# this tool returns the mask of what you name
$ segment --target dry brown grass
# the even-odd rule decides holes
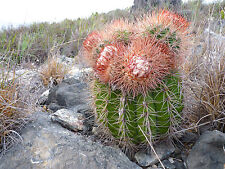
[[[59,84],[64,78],[64,77],[68,71],[68,67],[62,63],[59,62],[57,56],[57,54],[51,54],[48,58],[46,63],[42,66],[40,72],[43,83],[45,86],[49,86],[53,84]]]
[[[210,34],[204,34],[201,38],[202,43],[201,47],[200,52],[195,52],[189,59],[185,67],[186,76],[185,83],[185,93],[186,105],[187,109],[185,113],[186,118],[188,122],[188,127],[190,127],[198,129],[199,126],[207,125],[213,129],[217,129],[225,132],[225,42],[225,38],[221,36],[216,37]]]
[[[15,141],[18,141],[18,137],[20,140],[20,136],[17,132],[20,127],[24,124],[26,117],[27,112],[26,109],[25,105],[22,101],[19,95],[19,87],[20,87],[16,81],[15,72],[13,73],[13,77],[9,77],[9,71],[7,70],[6,74],[4,68],[2,71],[1,69],[0,88],[0,153],[3,152],[9,148]]]

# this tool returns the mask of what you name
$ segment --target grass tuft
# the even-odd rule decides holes
[[[26,116],[28,112],[25,105],[22,100],[19,93],[20,86],[17,82],[17,79],[15,75],[15,71],[14,70],[13,75],[14,76],[10,77],[10,72],[8,68],[7,71],[5,68],[1,69],[0,86],[0,149],[0,153],[5,151],[15,143],[15,141],[19,141],[16,139],[20,138],[19,134],[17,132],[24,122],[25,122]]]
[[[219,40],[214,37],[207,37],[202,39],[209,43],[203,43],[199,53],[196,55],[193,54],[190,58],[186,66],[187,79],[185,81],[186,86],[184,89],[188,97],[186,101],[187,101],[188,112],[186,113],[186,117],[189,127],[197,126],[204,124],[210,125],[211,128],[219,130],[225,132],[225,64],[225,52],[224,48],[225,44],[225,40],[223,43],[222,39]]]
[[[66,64],[61,63],[57,57],[57,54],[51,54],[48,58],[46,63],[43,65],[42,66],[40,70],[41,78],[45,86],[50,86],[59,84],[64,78],[64,77],[67,73],[69,71],[68,66],[64,65]]]

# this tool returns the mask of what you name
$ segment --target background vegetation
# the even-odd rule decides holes
[[[34,62],[37,64],[43,63],[46,60],[49,53],[52,48],[58,48],[61,55],[65,55],[68,57],[73,57],[77,55],[84,39],[91,31],[116,18],[129,17],[129,9],[125,10],[117,10],[110,12],[106,14],[102,14],[94,13],[90,17],[85,19],[81,18],[74,20],[69,20],[67,19],[59,23],[35,23],[31,25],[25,26],[20,26],[17,28],[10,27],[8,28],[4,28],[0,33],[0,47],[1,59],[4,59],[4,61],[11,60],[15,61],[16,63],[27,62]]]

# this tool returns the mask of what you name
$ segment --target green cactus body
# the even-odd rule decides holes
[[[129,44],[131,35],[132,35],[132,32],[131,32],[124,30],[122,31],[116,31],[114,35],[115,36],[117,41],[120,42],[122,42],[127,45]]]
[[[147,142],[145,136],[143,135],[143,131],[147,137],[153,139],[158,139],[159,136],[164,136],[168,133],[172,123],[174,119],[175,120],[179,121],[181,111],[183,107],[182,102],[182,95],[180,91],[181,87],[179,77],[175,75],[176,76],[168,76],[163,82],[158,89],[152,90],[148,92],[145,95],[141,94],[135,97],[126,94],[118,90],[113,91],[107,84],[103,84],[96,80],[94,86],[95,104],[96,112],[96,116],[98,123],[103,126],[103,128],[107,130],[106,133],[110,132],[112,136],[118,140],[122,141],[126,143],[135,144],[144,144]]]
[[[158,40],[162,40],[166,43],[172,48],[175,49],[179,49],[180,47],[181,39],[177,37],[176,32],[177,31],[171,32],[169,27],[167,27],[163,29],[162,26],[156,26],[158,27],[150,28],[152,27],[147,28],[147,34],[154,35]]]

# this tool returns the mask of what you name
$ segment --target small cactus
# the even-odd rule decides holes
[[[183,57],[187,54],[188,29],[189,24],[183,17],[168,11],[164,10],[145,17],[134,24],[121,20],[108,24],[103,30],[99,30],[96,37],[96,33],[91,33],[83,43],[84,52],[89,59],[97,77],[94,81],[93,86],[93,100],[97,122],[101,127],[106,135],[110,135],[124,145],[140,145],[148,143],[145,136],[154,141],[168,135],[172,131],[175,126],[179,125],[181,118],[181,112],[183,108],[182,100],[183,98],[181,80],[178,70],[183,60]]]

